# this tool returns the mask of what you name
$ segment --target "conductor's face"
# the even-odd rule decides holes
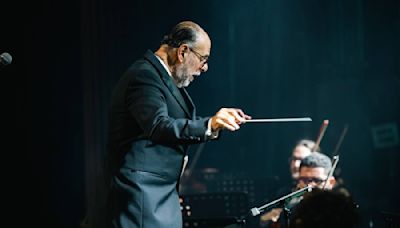
[[[182,63],[176,66],[176,70],[174,76],[176,84],[179,88],[183,87],[187,87],[195,78],[195,77],[208,70],[208,58],[210,54],[211,43],[207,35],[206,37],[199,38],[199,40],[194,48],[186,44],[182,44],[186,46],[183,49],[184,51]]]

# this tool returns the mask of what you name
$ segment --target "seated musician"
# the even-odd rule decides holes
[[[321,153],[313,152],[303,159],[300,164],[300,170],[296,188],[296,190],[309,186],[322,189],[324,187],[324,189],[331,190],[335,186],[336,182],[335,178],[332,175],[327,181],[328,174],[332,167],[332,163],[331,159],[327,156]],[[271,223],[269,227],[280,228],[286,227],[290,220],[290,216],[293,212],[295,206],[301,201],[302,197],[294,198],[289,202],[284,206],[287,210],[285,211],[281,208],[275,208],[274,210],[277,215],[277,221]]]
[[[311,153],[315,146],[315,151],[320,153],[320,148],[317,146],[316,148],[314,140],[302,139],[297,142],[293,148],[291,155],[289,159],[290,172],[292,180],[292,184],[281,188],[277,192],[275,197],[277,198],[294,190],[295,190],[297,184],[297,180],[299,176],[299,171],[301,160],[307,156],[311,154]],[[260,227],[269,227],[272,223],[277,221],[282,210],[281,208],[275,208],[265,213],[260,216]]]

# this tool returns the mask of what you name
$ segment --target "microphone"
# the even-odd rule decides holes
[[[258,215],[266,209],[264,208],[266,208],[280,204],[284,202],[285,203],[289,201],[294,198],[299,197],[306,193],[306,192],[310,192],[312,191],[312,187],[311,186],[307,186],[303,188],[289,194],[271,202],[264,205],[260,207],[259,208],[255,207],[250,210],[250,212],[252,216],[256,216]]]
[[[11,64],[12,60],[12,56],[9,53],[5,52],[1,54],[0,57],[0,66],[3,67],[7,65]]]

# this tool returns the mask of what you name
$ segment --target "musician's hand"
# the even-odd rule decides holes
[[[279,218],[282,211],[282,208],[275,208],[270,211],[260,216],[260,223],[263,224],[267,223],[268,221],[277,222]]]
[[[221,108],[211,119],[211,127],[213,131],[218,131],[223,129],[227,129],[231,131],[239,130],[240,126],[239,125],[245,122],[245,120],[251,119],[251,116],[246,115],[241,109],[231,108]]]

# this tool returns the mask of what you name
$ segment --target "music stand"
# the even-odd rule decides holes
[[[221,193],[207,193],[180,195],[181,209],[183,217],[183,227],[191,228],[192,227],[201,228],[199,227],[208,228],[244,228],[246,221],[244,220],[242,215],[247,212],[248,204],[248,197],[246,193],[240,192],[225,192]]]

